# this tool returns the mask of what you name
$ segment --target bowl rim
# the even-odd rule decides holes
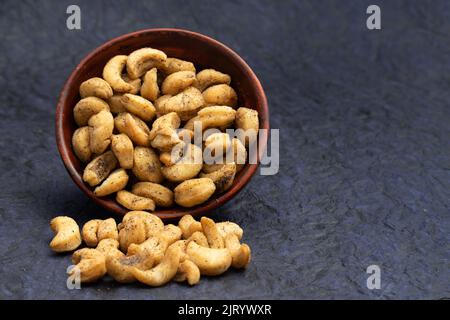
[[[159,217],[166,220],[177,219],[187,214],[191,214],[192,216],[203,215],[217,208],[231,199],[249,182],[259,165],[267,146],[269,125],[269,113],[267,99],[263,88],[258,78],[248,64],[234,51],[224,44],[208,36],[196,32],[183,29],[173,28],[149,28],[127,33],[109,40],[92,50],[77,64],[64,84],[57,103],[55,132],[57,145],[61,158],[65,167],[75,184],[94,202],[107,210],[119,215],[122,215],[129,210],[121,206],[114,201],[97,197],[94,194],[87,186],[73,164],[70,159],[69,154],[73,152],[71,146],[66,144],[64,140],[63,115],[63,107],[74,78],[82,67],[93,57],[114,44],[133,37],[138,37],[144,34],[151,33],[158,33],[172,32],[196,38],[203,42],[207,42],[222,51],[224,51],[240,64],[244,69],[245,73],[256,86],[257,95],[263,103],[259,107],[264,111],[265,116],[262,122],[260,118],[260,129],[267,129],[259,136],[258,143],[258,147],[257,160],[255,164],[251,164],[247,163],[244,168],[239,180],[228,190],[214,199],[208,201],[204,204],[199,205],[192,208],[183,208],[183,210],[164,210],[152,212]]]

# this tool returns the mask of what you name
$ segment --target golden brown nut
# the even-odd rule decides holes
[[[137,116],[141,119],[145,121],[149,121],[153,119],[156,114],[156,110],[152,103],[148,100],[140,96],[132,94],[127,94],[122,95],[122,103],[126,110],[131,113]]]
[[[204,151],[206,157],[208,161],[212,161],[214,159],[218,158],[222,159],[226,154],[232,145],[230,137],[227,133],[219,132],[211,134],[207,137],[204,143],[205,150]]]
[[[247,154],[246,148],[239,139],[233,138],[231,142],[232,146],[229,150],[224,159],[220,159],[224,163],[211,163],[213,164],[205,163],[203,164],[202,171],[207,174],[209,174],[221,170],[227,164],[236,163],[236,172],[239,172],[244,166],[246,162]]]
[[[258,113],[256,110],[242,107],[237,109],[236,116],[236,128],[243,130],[246,136],[244,137],[239,137],[242,142],[247,145],[251,142],[256,141],[257,136],[259,128],[259,124]]]
[[[101,240],[110,239],[118,241],[118,232],[116,223],[113,217],[105,220],[96,219],[90,220],[83,225],[82,232],[82,237],[87,246],[94,247],[98,245]]]
[[[114,171],[104,180],[102,184],[95,188],[94,193],[96,196],[101,197],[117,192],[125,188],[127,184],[129,179],[128,175],[124,169],[121,168]]]
[[[117,165],[117,159],[111,151],[108,151],[103,154],[95,158],[85,167],[83,175],[83,180],[91,186],[95,186],[101,183],[105,179],[107,178],[110,173]]]
[[[251,258],[251,252],[250,247],[246,244],[240,244],[238,237],[234,234],[228,234],[225,238],[225,246],[229,251],[231,255],[232,259],[232,267],[237,269],[246,268],[250,262]]]
[[[163,62],[158,64],[158,69],[162,70],[166,75],[169,75],[176,72],[183,71],[191,71],[195,73],[196,71],[194,64],[190,62],[175,58],[168,58]]]
[[[121,113],[115,117],[114,121],[115,127],[119,132],[127,135],[136,145],[143,146],[150,146],[150,142],[149,135],[150,131],[146,123],[137,117],[129,113]]]
[[[90,118],[94,115],[104,110],[109,111],[109,107],[107,103],[101,99],[94,97],[87,97],[80,100],[75,106],[73,111],[74,115],[74,119],[76,123],[79,127],[86,126]]]
[[[182,155],[181,158],[174,164],[170,166],[166,167],[162,167],[161,171],[164,177],[169,180],[175,182],[179,182],[187,180],[195,177],[201,171],[202,165],[202,150],[194,144],[191,144],[185,147],[181,144],[179,148],[177,147],[171,155],[175,155],[172,158],[178,157],[181,151]]]
[[[110,108],[110,112],[114,114],[118,114],[124,112],[126,112],[126,110],[122,103],[122,94],[115,94],[107,100],[108,103]]]
[[[196,78],[195,73],[191,71],[180,71],[171,74],[165,78],[162,84],[162,93],[165,95],[175,95],[189,87],[193,84]]]
[[[197,114],[197,113],[204,105],[204,100],[202,95],[200,91],[193,87],[189,87],[178,94],[159,102],[157,108],[158,114],[166,114],[172,112],[176,112],[182,121],[186,121]]]
[[[214,183],[216,187],[216,191],[220,193],[226,191],[232,186],[236,172],[236,165],[233,163],[229,164],[224,164],[221,168],[216,171],[209,173],[201,173],[200,176],[202,178],[210,178]]]
[[[123,283],[130,283],[136,280],[132,274],[130,270],[134,267],[142,270],[146,270],[150,268],[154,265],[154,261],[152,256],[147,254],[134,254],[125,256],[122,252],[122,255],[108,255],[106,258],[106,266],[107,272],[112,278],[118,282]]]
[[[208,200],[215,191],[216,189],[214,183],[211,179],[207,178],[200,178],[194,179],[187,180],[178,185],[174,190],[174,198],[176,203],[184,207],[192,207],[200,204]]]
[[[124,134],[119,134],[117,135],[112,135],[111,140],[111,149],[118,160],[121,167],[125,169],[132,169],[133,165],[134,150],[132,142],[128,136]]]
[[[152,199],[144,197],[139,196],[125,190],[120,190],[122,191],[117,192],[116,199],[117,202],[126,208],[130,210],[143,210],[154,211],[155,209],[155,203]]]
[[[159,184],[154,183],[150,182],[140,182],[133,185],[132,189],[132,193],[144,197],[149,198],[155,201],[156,205],[163,207],[169,207],[173,205],[173,196],[174,198],[173,192],[169,189]]]
[[[235,223],[227,221],[224,222],[215,223],[218,229],[218,230],[223,238],[224,238],[229,234],[233,234],[237,236],[240,241],[243,235],[243,231],[241,227]]]
[[[146,232],[146,227],[144,223],[142,218],[137,216],[133,216],[128,219],[126,223],[122,222],[120,226],[119,235],[119,239],[120,247],[122,251],[126,251],[130,244],[139,244],[143,242],[147,239]]]
[[[205,69],[203,70],[197,74],[196,79],[194,86],[202,92],[209,87],[220,84],[225,84],[229,85],[231,81],[231,79],[229,75],[225,74],[213,69]]]
[[[95,249],[100,252],[105,256],[105,258],[109,255],[117,256],[121,256],[124,254],[117,248],[119,248],[119,244],[118,240],[110,238],[105,238],[100,241]]]
[[[181,282],[187,281],[188,285],[193,285],[197,284],[200,280],[200,270],[197,266],[196,264],[189,260],[184,260],[186,261],[181,262],[178,267],[177,273],[174,278],[174,281]]]
[[[106,64],[103,70],[103,77],[110,85],[115,92],[122,93],[134,93],[138,92],[140,88],[141,81],[140,79],[130,80],[125,77],[122,77],[122,75],[124,68],[127,63],[127,55],[117,55],[110,59]]]
[[[208,245],[211,248],[225,248],[225,245],[224,240],[219,231],[215,223],[212,219],[206,217],[202,217],[200,222],[201,222],[203,232],[207,239]]]
[[[73,253],[72,257],[72,261],[75,266],[68,272],[69,276],[74,276],[77,272],[80,277],[80,281],[83,283],[93,282],[103,277],[106,273],[105,259],[104,254],[97,250],[88,248],[84,248],[78,250]]]
[[[65,216],[61,216],[51,219],[50,226],[55,235],[50,243],[50,247],[53,251],[58,252],[63,252],[75,250],[81,243],[81,237],[78,225],[72,218]]]
[[[106,81],[101,78],[97,77],[93,77],[83,82],[80,86],[80,96],[83,98],[91,96],[97,97],[101,99],[107,100],[113,96],[113,92],[111,86]]]
[[[134,165],[132,171],[137,178],[142,181],[146,181],[158,183],[162,182],[163,178],[161,171],[161,164],[158,156],[153,149],[144,147],[137,146],[134,150]]]
[[[198,245],[206,247],[209,247],[208,241],[204,233],[200,231],[195,231],[187,240],[187,244],[191,241],[193,241],[197,243]]]
[[[230,107],[226,106],[212,106],[210,107],[205,107],[199,111],[196,117],[192,118],[185,124],[184,128],[189,130],[194,131],[194,122],[200,122],[202,131],[204,131],[209,128],[225,128],[232,125],[235,119],[236,111]]]
[[[111,137],[114,127],[114,119],[112,115],[109,111],[103,110],[96,114],[91,117],[88,122],[89,128],[89,134],[90,148],[92,153],[96,154],[100,154],[104,152],[108,147],[111,141]]]
[[[197,232],[203,232],[203,230],[200,222],[196,221],[192,216],[192,215],[187,214],[182,217],[179,221],[178,225],[182,232],[183,238],[186,239],[190,238],[193,233]]]
[[[165,53],[159,50],[151,48],[142,48],[132,52],[128,57],[126,63],[128,76],[132,79],[136,79],[144,75],[147,71],[151,69],[157,65],[164,62],[167,57]]]
[[[89,135],[89,127],[85,126],[85,127],[78,128],[74,133],[72,137],[72,144],[75,154],[79,160],[83,162],[87,162],[90,160],[92,153],[90,148]]]
[[[144,77],[143,84],[142,84],[140,92],[142,97],[149,100],[153,102],[159,97],[160,90],[159,89],[157,77],[157,70],[156,68],[152,68],[152,69],[146,72]]]
[[[189,260],[198,266],[201,274],[210,276],[214,276],[219,275],[225,272],[230,266],[232,262],[232,257],[228,249],[224,248],[219,249],[215,248],[209,248],[198,245],[196,242],[192,241],[187,245],[186,251]]]
[[[202,92],[205,103],[205,105],[210,106],[226,106],[235,107],[237,104],[237,94],[233,88],[226,84],[215,85],[210,87]]]

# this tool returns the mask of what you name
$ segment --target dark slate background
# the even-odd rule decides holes
[[[0,237],[0,298],[126,299],[257,298],[317,299],[328,298],[420,298],[433,299],[450,297],[449,247],[450,161],[450,2],[442,1],[162,1],[2,1],[0,8],[0,167]],[[229,272],[222,277],[206,279],[193,288],[174,283],[153,290],[140,285],[119,285],[109,280],[74,291],[67,290],[65,272],[71,256],[54,255],[47,246],[52,236],[48,223],[56,215],[71,215],[80,223],[95,217],[110,216],[86,198],[71,181],[59,157],[54,138],[55,105],[60,91],[70,72],[87,53],[107,40],[131,31],[154,27],[176,27],[189,29],[214,37],[237,51],[249,64],[260,78],[269,100],[272,128],[281,128],[281,170],[276,176],[256,176],[238,196],[213,214],[214,218],[236,221],[245,227],[245,240],[253,248],[254,260],[246,272]],[[366,27],[366,7],[374,2],[382,7],[382,31],[369,31]],[[66,27],[66,7],[77,2],[82,9],[82,31],[69,31]],[[382,289],[370,291],[366,287],[366,267],[376,263],[382,268]]]

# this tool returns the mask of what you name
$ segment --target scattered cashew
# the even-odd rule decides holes
[[[104,79],[97,77],[88,79],[81,84],[79,89],[81,98],[92,96],[97,97],[106,100],[113,96],[113,92],[111,87]]]
[[[208,241],[205,235],[205,234],[200,231],[196,231],[187,239],[187,243],[191,242],[189,241],[193,241],[195,242],[199,245],[201,246],[208,247],[209,246]]]
[[[107,239],[117,240],[119,239],[117,227],[115,220],[112,218],[104,220],[94,219],[89,221],[85,223],[82,229],[82,236],[83,240],[88,246],[93,247],[97,246],[100,241]]]
[[[95,282],[106,274],[105,257],[103,253],[95,249],[85,248],[78,250],[74,252],[72,257],[72,261],[75,266],[68,273],[70,277],[79,272],[80,280],[82,283]]]
[[[229,251],[231,255],[232,259],[232,267],[238,269],[242,268],[246,268],[250,262],[251,258],[251,252],[250,247],[246,244],[240,244],[238,237],[234,234],[228,234],[225,238],[225,246]]]
[[[183,235],[183,238],[186,239],[190,238],[193,233],[198,232],[202,232],[203,230],[200,222],[196,221],[192,216],[192,215],[187,214],[189,215],[184,215],[179,221],[178,226],[181,230]]]
[[[224,240],[219,231],[215,223],[212,219],[206,217],[202,217],[200,222],[201,222],[202,229],[207,239],[208,244],[210,248],[218,248],[216,249],[224,248],[225,246]]]
[[[211,276],[219,275],[225,272],[230,266],[232,262],[232,257],[229,250],[225,248],[219,248],[221,249],[204,247],[199,245],[196,242],[192,241],[187,245],[186,252],[187,256],[188,254],[188,259],[197,265],[199,269],[201,274]]]
[[[174,278],[174,281],[181,282],[188,281],[186,282],[190,285],[194,285],[200,282],[200,270],[197,266],[196,264],[189,260],[185,260],[179,264],[177,272]]]
[[[78,225],[72,218],[65,216],[61,216],[51,219],[50,226],[55,235],[50,243],[50,247],[53,251],[58,252],[63,252],[75,250],[81,243],[81,237]]]

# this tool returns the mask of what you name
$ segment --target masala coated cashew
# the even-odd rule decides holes
[[[81,237],[78,225],[72,218],[65,216],[59,216],[51,220],[50,226],[55,235],[50,243],[50,247],[53,251],[58,252],[63,252],[72,251],[79,247],[81,243]]]
[[[106,64],[103,70],[103,77],[109,84],[115,92],[122,93],[136,93],[140,90],[141,79],[129,80],[121,76],[127,63],[128,56],[124,55],[117,55],[110,59]]]

